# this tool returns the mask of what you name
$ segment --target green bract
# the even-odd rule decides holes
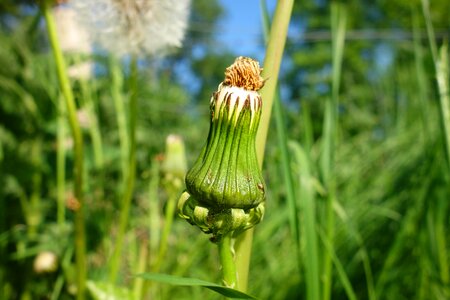
[[[260,75],[261,70],[257,62],[248,58],[239,57],[225,72],[225,80],[219,86],[218,91],[213,94],[210,105],[211,119],[209,132],[206,144],[194,165],[188,172],[186,176],[186,183],[187,193],[183,194],[179,202],[180,216],[200,227],[205,233],[211,233],[216,238],[228,233],[247,229],[253,226],[261,220],[264,212],[265,186],[256,155],[255,140],[261,114],[262,100],[257,90],[262,87],[264,82]]]

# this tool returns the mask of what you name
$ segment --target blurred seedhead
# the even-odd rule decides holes
[[[119,56],[128,55],[147,55],[162,54],[172,47],[180,47],[187,27],[189,12],[190,0],[168,0],[164,1],[152,0],[100,0],[96,1],[84,0],[74,0],[69,3],[74,7],[80,21],[93,38],[93,40],[103,48]]]

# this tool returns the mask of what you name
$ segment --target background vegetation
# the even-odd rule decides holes
[[[280,79],[281,121],[270,128],[263,170],[268,186],[266,214],[263,222],[256,227],[250,272],[249,293],[263,299],[314,299],[314,291],[320,286],[320,299],[450,299],[449,239],[450,213],[450,168],[448,102],[448,50],[450,1],[444,1],[419,1],[348,1],[341,5],[327,1],[305,0],[295,3]],[[58,105],[60,95],[54,62],[39,11],[32,2],[2,1],[0,10],[0,299],[70,299],[74,294],[75,282],[73,210],[77,208],[73,196],[73,152],[67,124],[61,123]],[[170,133],[183,136],[189,166],[206,140],[209,97],[223,77],[223,70],[239,55],[250,55],[218,45],[218,23],[225,10],[217,1],[193,0],[190,26],[183,48],[163,59],[143,59],[138,62],[137,179],[120,268],[120,285],[130,291],[140,290],[138,281],[130,275],[155,268],[159,239],[166,220],[164,208],[174,189],[168,186],[163,166],[166,138]],[[94,61],[94,73],[89,80],[73,79],[72,84],[81,117],[91,116],[82,127],[85,146],[85,171],[84,182],[89,289],[94,290],[108,279],[108,264],[113,252],[120,206],[121,180],[121,153],[111,86],[112,68],[107,53],[99,52],[90,57],[66,56],[70,65],[87,60]],[[220,282],[216,248],[210,246],[207,236],[175,217],[164,258],[158,267],[160,272]],[[152,291],[154,299],[216,299],[217,295],[197,287],[175,287],[150,283],[143,289]],[[65,186],[62,191],[58,168],[57,134],[62,125],[66,127]],[[52,272],[39,273],[34,266],[35,258],[45,250],[56,254],[58,264]],[[119,76],[125,84],[119,92],[126,102],[129,76],[126,60]],[[327,103],[335,104],[336,118],[327,136]],[[285,159],[280,132],[288,138],[288,173],[282,167]],[[324,149],[329,149],[333,167],[324,167]],[[345,44],[339,46],[339,28],[344,30]],[[65,204],[63,213],[57,200],[62,198]],[[293,195],[295,211],[289,200]]]

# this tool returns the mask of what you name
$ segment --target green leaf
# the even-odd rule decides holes
[[[180,286],[201,286],[209,289],[229,298],[238,299],[257,299],[257,298],[237,290],[209,282],[194,278],[189,278],[170,275],[166,274],[150,273],[143,273],[135,276],[148,280]]]
[[[103,282],[87,281],[87,287],[89,292],[94,300],[134,300],[132,293],[129,289],[111,284],[109,283]]]

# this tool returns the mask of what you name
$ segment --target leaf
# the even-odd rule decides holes
[[[170,275],[166,274],[152,273],[143,273],[135,276],[148,280],[180,286],[201,286],[216,292],[220,294],[229,298],[238,299],[257,299],[257,298],[237,290],[209,282],[194,278],[189,278]]]
[[[94,300],[135,300],[130,290],[126,288],[114,285],[109,283],[92,281],[87,281],[87,287],[89,292]]]

